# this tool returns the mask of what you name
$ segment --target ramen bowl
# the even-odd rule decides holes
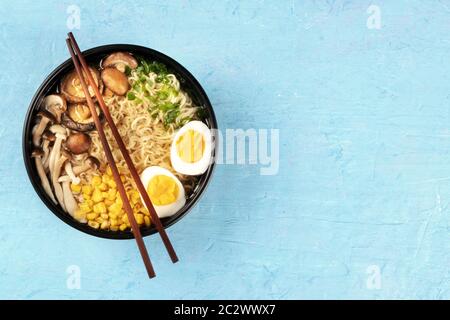
[[[92,228],[86,224],[79,222],[62,209],[60,205],[53,202],[47,194],[42,186],[32,155],[33,150],[32,133],[35,118],[45,96],[56,91],[62,78],[73,69],[72,59],[68,59],[50,73],[40,86],[32,99],[25,118],[23,132],[23,156],[26,169],[31,183],[37,194],[50,211],[60,219],[72,227],[88,234],[98,237],[110,239],[129,239],[133,238],[132,230],[118,231],[112,231]],[[194,104],[203,108],[202,121],[212,130],[218,129],[214,112],[208,97],[200,84],[189,71],[173,59],[162,53],[146,47],[126,44],[115,44],[96,47],[85,51],[83,55],[88,63],[98,62],[110,54],[116,52],[127,52],[146,59],[162,63],[167,66],[168,71],[176,76],[180,83],[181,88],[190,96]],[[165,228],[174,224],[186,215],[193,207],[204,192],[211,178],[214,168],[214,163],[212,160],[206,171],[198,177],[198,181],[193,190],[186,199],[184,206],[173,215],[169,217],[160,219]],[[141,227],[141,232],[144,237],[158,232],[153,224],[148,227]],[[214,159],[214,144],[211,155]]]

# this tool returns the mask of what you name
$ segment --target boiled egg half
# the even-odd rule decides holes
[[[158,216],[162,218],[171,216],[183,207],[186,201],[184,188],[179,179],[168,170],[164,168],[156,166],[152,166],[145,169],[140,176],[143,184],[146,189],[152,203]],[[141,196],[142,203],[145,204],[145,203]]]
[[[212,141],[211,131],[206,125],[206,124],[200,121],[192,121],[185,124],[175,135],[171,147],[171,163],[174,170],[182,174],[189,175],[199,175],[204,173],[207,169],[211,161]]]

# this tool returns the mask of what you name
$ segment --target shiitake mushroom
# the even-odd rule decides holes
[[[95,125],[90,109],[87,105],[83,103],[77,104],[72,104],[68,106],[68,110],[62,114],[61,121],[63,125],[70,129],[78,131],[83,132],[91,131],[96,129]],[[101,113],[99,108],[100,107],[96,106],[97,113],[99,117],[100,121],[103,121],[103,113]]]
[[[137,60],[130,54],[126,52],[116,52],[111,54],[104,59],[101,64],[102,68],[114,67],[115,68],[122,72],[125,72],[126,67],[133,69],[137,68],[138,64]]]
[[[91,139],[89,135],[85,133],[81,132],[77,132],[70,134],[66,141],[65,146],[72,154],[76,154],[76,155],[84,153],[88,151],[91,145]]]
[[[101,78],[107,88],[117,95],[122,96],[128,91],[129,87],[128,79],[124,73],[115,68],[108,67],[101,71]]]
[[[74,70],[63,77],[60,84],[59,89],[61,93],[66,99],[70,103],[78,103],[85,102],[86,98],[79,78],[75,70]],[[89,69],[94,80],[98,87],[101,93],[103,89],[103,84],[100,78],[99,71],[89,66]],[[88,84],[88,88],[91,97],[95,98],[95,93],[93,88]],[[87,84],[89,83],[86,75],[84,76],[85,80]]]

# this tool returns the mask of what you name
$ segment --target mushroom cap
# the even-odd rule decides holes
[[[122,96],[128,91],[129,85],[128,80],[125,74],[117,69],[110,67],[106,67],[101,73],[101,78],[107,88],[117,95]]]
[[[72,154],[80,154],[84,153],[88,151],[91,145],[91,140],[90,136],[84,133],[80,132],[75,132],[77,133],[73,133],[67,138],[65,146]]]
[[[45,110],[40,110],[37,112],[37,116],[40,116],[43,120],[43,118],[47,118],[50,122],[54,123],[56,120],[56,118],[49,112]]]
[[[89,156],[85,161],[86,164],[90,166],[93,170],[98,169],[100,167],[100,163],[98,159],[92,156]]]
[[[60,125],[52,125],[49,129],[50,131],[56,135],[57,134],[66,135],[66,129]]]
[[[52,94],[45,97],[42,103],[43,109],[49,112],[56,118],[57,122],[59,122],[61,118],[61,114],[67,110],[67,104],[65,99],[62,95],[58,94]]]
[[[70,105],[68,110],[68,114],[72,119],[73,120],[80,123],[85,123],[92,122],[92,114],[89,106],[83,103],[79,103],[81,104],[74,104]]]
[[[68,73],[61,81],[59,88],[62,95],[66,98],[68,102],[75,103],[80,103],[86,101],[86,98],[79,78],[77,73],[74,69],[73,71]],[[100,92],[103,90],[103,84],[100,78],[98,70],[91,67],[88,67],[94,80],[98,87]],[[90,86],[86,75],[84,78],[87,85],[91,97],[95,97],[94,89]]]
[[[62,116],[61,121],[67,128],[78,131],[83,132],[91,131],[96,129],[94,121],[92,115],[88,106],[84,104],[80,103],[81,104],[75,104],[69,105],[68,109]],[[100,121],[103,121],[103,114],[97,106],[96,107],[97,113],[99,117]]]
[[[56,140],[56,138],[55,134],[48,130],[47,130],[43,132],[42,137],[42,138],[51,142]]]
[[[41,148],[34,148],[31,155],[33,157],[40,157],[44,156],[45,153],[44,152]]]
[[[113,67],[117,68],[120,72],[125,72],[125,66],[127,66],[132,69],[133,69],[137,68],[138,64],[137,60],[129,53],[125,52],[116,52],[111,54],[104,59],[101,64],[102,68]]]

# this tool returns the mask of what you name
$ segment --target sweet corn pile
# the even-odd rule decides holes
[[[111,169],[107,168],[105,174],[93,176],[91,180],[88,184],[71,185],[72,192],[81,196],[74,218],[81,222],[87,223],[91,228],[115,231],[119,230],[123,231],[130,228],[130,223],[123,207],[123,203],[112,175]],[[150,226],[151,223],[149,211],[142,204],[138,190],[132,190],[127,191],[128,198],[133,209],[134,216],[139,226]],[[125,177],[121,176],[123,182]]]

